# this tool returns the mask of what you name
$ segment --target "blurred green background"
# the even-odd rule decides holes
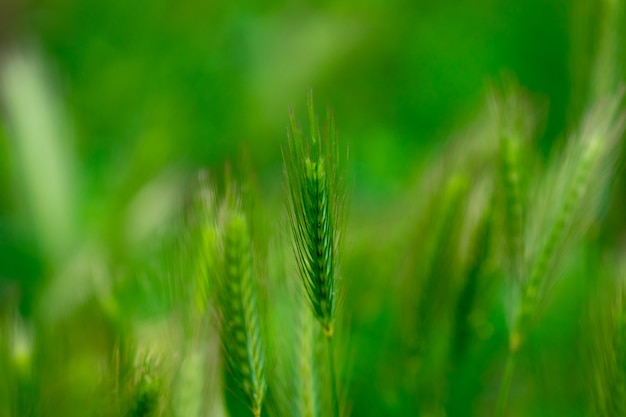
[[[377,233],[397,236],[391,220],[406,217],[403,211],[419,200],[414,187],[422,168],[441,151],[444,142],[480,115],[489,84],[511,77],[545,104],[546,116],[536,142],[545,155],[576,126],[595,87],[591,82],[605,19],[625,17],[606,15],[606,2],[550,0],[325,1],[73,0],[0,0],[0,66],[4,91],[0,117],[0,315],[14,309],[28,322],[76,308],[92,293],[69,278],[56,290],[72,293],[76,301],[38,308],[57,276],[123,275],[127,264],[149,252],[151,232],[170,218],[187,190],[187,179],[202,167],[221,179],[225,165],[239,166],[242,156],[248,160],[273,222],[282,215],[282,148],[285,143],[289,107],[304,121],[307,90],[313,89],[318,109],[332,108],[342,142],[349,146],[348,176],[351,183],[351,254],[346,257],[346,274],[366,275],[362,286],[354,275],[346,307],[354,321],[353,345],[361,347],[349,384],[354,415],[412,415],[410,395],[390,383],[383,389],[375,381],[396,381],[401,352],[393,348],[394,340],[377,340],[377,334],[400,316],[390,295],[381,296],[395,267],[383,265],[398,249],[392,237],[377,247]],[[86,312],[65,330],[67,351],[83,351],[86,344],[109,346],[107,336],[89,343],[74,335],[107,327],[96,310],[111,308],[106,299],[96,307],[79,307]],[[503,355],[506,338],[502,313],[496,314],[496,336],[484,355]],[[560,415],[577,391],[561,393],[552,385],[558,404],[544,415]],[[622,63],[623,49],[609,51],[610,59]],[[568,302],[549,328],[561,326]],[[613,235],[623,232],[624,220],[616,220]],[[387,360],[391,369],[367,364]],[[48,378],[67,371],[62,364]],[[466,390],[472,382],[457,380]],[[473,376],[475,368],[458,372]],[[464,411],[452,408],[451,414],[464,415]],[[619,79],[623,67],[616,66]]]
[[[140,188],[169,166],[188,171],[203,166],[215,171],[226,161],[234,162],[245,148],[267,192],[280,192],[281,150],[285,137],[288,107],[303,115],[306,91],[313,87],[319,108],[333,108],[342,138],[350,147],[350,172],[354,178],[355,208],[381,205],[403,191],[426,154],[460,126],[472,119],[481,105],[487,84],[506,74],[516,77],[521,85],[549,101],[549,115],[542,142],[549,143],[569,128],[568,120],[577,120],[586,96],[588,77],[598,35],[594,15],[601,8],[575,2],[533,0],[522,3],[507,1],[398,1],[330,2],[150,1],[93,0],[85,1],[3,0],[0,6],[0,43],[4,56],[21,49],[37,49],[53,88],[52,102],[61,108],[69,137],[66,141],[73,187],[67,198],[75,199],[79,209],[73,226],[96,234],[113,234],[119,211]],[[30,236],[24,200],[9,141],[1,141],[2,170],[1,215],[6,234],[20,240]],[[2,268],[16,268],[11,256],[5,256]],[[38,275],[31,267],[20,274]]]
[[[507,72],[518,78],[521,85],[550,99],[550,116],[545,136],[551,138],[566,126],[570,96],[583,87],[579,73],[587,71],[592,55],[572,56],[571,49],[579,49],[571,27],[574,2],[532,0],[524,3],[501,1],[422,1],[272,2],[70,1],[3,0],[2,7],[2,44],[5,49],[29,43],[39,47],[54,77],[75,134],[72,144],[81,174],[80,195],[92,200],[113,192],[126,194],[167,165],[214,166],[235,158],[242,146],[248,147],[257,167],[270,178],[279,178],[280,146],[284,141],[288,107],[303,108],[306,91],[313,87],[320,107],[333,107],[342,136],[351,146],[353,166],[363,193],[391,193],[410,173],[426,149],[445,137],[474,112],[483,99],[486,83]],[[117,189],[111,176],[129,172],[122,182],[127,190]],[[585,27],[575,31],[586,41]]]

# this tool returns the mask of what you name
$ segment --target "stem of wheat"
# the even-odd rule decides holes
[[[315,335],[313,317],[311,313],[308,309],[303,309],[300,322],[300,333],[299,348],[297,353],[298,357],[298,385],[299,393],[298,397],[297,408],[300,417],[318,417],[320,408],[319,404],[318,381],[317,374],[315,370]]]

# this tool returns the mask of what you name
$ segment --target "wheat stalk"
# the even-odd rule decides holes
[[[619,143],[623,130],[623,117],[621,109],[622,93],[618,93],[597,103],[588,113],[578,135],[571,138],[564,153],[552,161],[545,176],[539,185],[525,220],[526,227],[524,239],[523,268],[525,275],[517,284],[517,290],[520,295],[513,316],[509,340],[509,354],[496,410],[496,415],[503,415],[515,367],[517,354],[542,304],[547,298],[550,288],[559,276],[558,269],[569,247],[583,234],[593,221],[614,169],[614,159],[619,148]]]
[[[589,112],[577,137],[572,138],[565,153],[553,163],[545,181],[541,186],[528,215],[529,229],[527,233],[526,252],[525,257],[527,264],[525,270],[527,275],[521,286],[520,310],[512,334],[512,350],[516,350],[549,289],[558,277],[558,268],[568,249],[586,230],[594,219],[614,171],[614,160],[620,148],[620,140],[623,130],[623,116],[621,112],[622,92],[599,102]]]
[[[246,217],[237,207],[228,210],[222,243],[222,269],[220,274],[218,303],[220,310],[222,346],[225,357],[236,382],[246,398],[250,409],[255,417],[260,416],[266,390],[265,367],[265,354],[261,334],[261,321],[257,301],[257,295],[254,279],[253,250]]]
[[[315,336],[318,332],[315,331],[314,324],[314,319],[310,311],[303,309],[301,315],[299,326],[300,333],[299,335],[297,355],[297,370],[298,386],[297,409],[300,417],[315,417],[319,416],[320,408],[318,386],[318,377],[316,369],[315,344]]]
[[[344,206],[344,192],[338,164],[339,160],[337,133],[332,115],[329,113],[325,131],[321,134],[314,108],[312,93],[308,93],[308,110],[310,133],[307,139],[296,122],[293,111],[290,112],[290,128],[288,132],[288,147],[283,156],[285,162],[288,194],[288,215],[294,244],[293,248],[299,273],[309,303],[315,317],[321,324],[327,339],[333,408],[335,415],[339,414],[332,344],[337,293],[338,269],[337,265],[340,239],[340,229]]]

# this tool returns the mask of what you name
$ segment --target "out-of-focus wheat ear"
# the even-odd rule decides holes
[[[299,328],[300,331],[298,343],[297,358],[298,395],[297,400],[297,409],[300,417],[318,417],[320,410],[320,396],[318,388],[318,379],[315,355],[315,345],[316,335],[314,318],[309,309],[302,309]]]
[[[554,282],[557,276],[557,268],[566,250],[576,238],[585,232],[597,214],[600,204],[603,200],[613,174],[616,156],[619,152],[624,123],[624,117],[621,104],[623,95],[621,91],[608,99],[600,101],[589,113],[578,136],[571,140],[565,153],[558,160],[554,161],[543,188],[537,196],[538,201],[528,218],[536,224],[529,226],[533,229],[529,234],[528,248],[534,247],[539,248],[533,253],[528,253],[529,264],[527,269],[528,275],[522,287],[521,310],[512,337],[512,347],[516,348],[534,315],[545,292]]]
[[[548,291],[559,276],[558,268],[567,251],[588,228],[598,214],[599,205],[605,200],[614,169],[624,130],[623,89],[599,101],[588,111],[579,133],[570,139],[564,153],[551,161],[546,174],[538,186],[526,218],[524,241],[524,275],[519,288],[520,296],[509,337],[509,353],[496,406],[496,416],[504,414],[516,363],[517,354],[532,323],[547,297]]]
[[[524,212],[520,179],[521,175],[520,152],[519,143],[510,137],[503,135],[500,140],[505,200],[506,214],[506,224],[508,242],[509,256],[515,274],[517,274],[520,260],[520,256],[523,252],[522,244],[523,228],[523,212]]]
[[[466,353],[472,335],[475,330],[474,325],[470,324],[470,316],[483,299],[490,296],[489,286],[484,284],[483,273],[489,254],[489,248],[491,244],[492,222],[493,185],[490,176],[477,181],[469,193],[466,205],[466,211],[461,228],[457,257],[459,261],[461,274],[464,278],[461,283],[455,308],[453,341],[451,345],[451,352],[456,363],[462,359]]]
[[[214,185],[210,181],[207,172],[201,171],[198,175],[196,182],[196,187],[189,221],[193,239],[192,246],[195,251],[192,259],[194,278],[194,292],[193,297],[195,301],[197,312],[201,315],[205,312],[210,295],[211,285],[211,274],[215,269],[217,241],[218,237],[217,226],[217,205]]]
[[[223,260],[218,301],[221,321],[221,335],[224,355],[235,381],[247,399],[248,405],[254,416],[260,416],[266,390],[264,346],[261,339],[260,318],[257,302],[256,282],[254,281],[255,269],[253,263],[253,250],[245,214],[235,207],[227,213],[223,234],[222,245]]]
[[[295,119],[293,112],[290,113],[290,125],[287,151],[283,154],[285,162],[288,194],[288,214],[292,233],[294,250],[298,268],[308,300],[316,317],[323,326],[328,338],[332,337],[334,329],[333,324],[337,293],[337,256],[340,240],[340,222],[343,214],[344,202],[344,192],[338,168],[339,157],[336,131],[331,113],[324,134],[321,136],[311,94],[309,94],[308,107],[310,137],[305,138]]]
[[[499,141],[500,157],[500,181],[504,203],[504,223],[508,273],[515,279],[519,281],[522,274],[521,270],[524,250],[523,245],[524,228],[527,205],[526,187],[530,174],[529,170],[530,144],[537,129],[540,112],[536,108],[538,107],[523,89],[513,81],[505,79],[503,91],[494,90],[491,95],[490,105],[497,121],[497,133]]]

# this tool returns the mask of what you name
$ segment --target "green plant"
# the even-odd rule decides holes
[[[41,2],[8,1],[0,2],[0,417],[168,416],[200,417],[445,416],[620,416],[626,414],[626,354],[624,293],[626,177],[624,169],[624,106],[619,85],[624,78],[626,13],[623,0],[555,2],[538,0],[519,5],[512,2],[399,2],[250,5],[237,2],[125,2],[66,0],[55,2],[54,13],[41,13]],[[310,84],[336,109],[343,136],[338,140],[332,113],[320,121],[309,94],[303,130],[287,110]],[[483,96],[480,88],[503,68],[515,75]],[[356,178],[354,187],[344,187],[345,178]],[[347,196],[354,205],[345,217]]]

